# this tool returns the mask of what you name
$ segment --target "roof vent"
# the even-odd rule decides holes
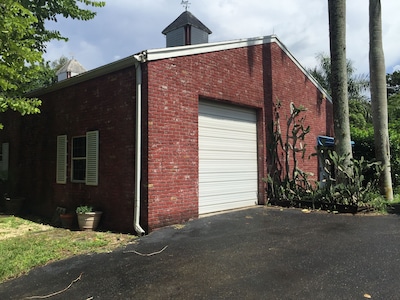
[[[58,81],[61,81],[72,77],[78,75],[87,71],[76,59],[71,59],[62,67],[56,72],[57,77]]]
[[[166,35],[166,46],[169,47],[192,45],[206,43],[208,42],[208,37],[212,32],[201,21],[196,18],[193,14],[186,10],[173,22],[162,31],[163,34]]]

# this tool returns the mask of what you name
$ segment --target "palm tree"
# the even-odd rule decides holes
[[[368,91],[369,87],[369,76],[366,74],[355,74],[356,69],[355,68],[352,61],[348,59],[346,63],[347,73],[348,95],[349,100],[367,100],[363,92]],[[319,53],[316,57],[318,64],[317,66],[311,69],[308,69],[308,71],[322,86],[330,95],[332,94],[331,83],[331,61],[330,56],[324,53]]]
[[[347,72],[349,111],[350,126],[351,134],[354,127],[364,129],[367,123],[372,125],[371,107],[369,99],[364,92],[369,91],[369,75],[365,74],[355,74],[356,69],[355,69],[351,60],[347,60]],[[308,71],[322,86],[330,95],[332,94],[331,83],[331,63],[330,56],[320,52],[316,57],[318,65],[312,69],[308,69]]]
[[[348,94],[347,72],[346,49],[346,0],[328,0],[329,20],[330,43],[331,63],[331,89],[333,104],[334,125],[335,137],[335,149],[340,157],[345,157],[344,165],[347,173],[352,173],[351,161],[352,157],[349,117]]]
[[[369,53],[370,75],[370,81],[371,99],[374,134],[375,151],[377,160],[381,162],[384,169],[380,179],[381,191],[388,201],[393,200],[393,194],[390,164],[390,149],[388,129],[388,122],[387,99],[385,63],[382,42],[381,0],[369,0],[369,28],[370,44]]]

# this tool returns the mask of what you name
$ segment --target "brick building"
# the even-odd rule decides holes
[[[332,105],[321,87],[298,62],[276,36],[264,37],[212,43],[179,46],[143,51],[127,58],[61,81],[48,88],[33,92],[29,95],[42,98],[41,114],[21,117],[13,112],[4,113],[1,119],[6,128],[0,132],[0,141],[3,145],[3,171],[7,174],[9,192],[26,196],[25,209],[40,215],[51,216],[59,205],[72,211],[80,204],[92,205],[103,212],[101,225],[108,230],[142,233],[160,227],[196,218],[201,214],[265,203],[265,185],[262,180],[266,175],[266,148],[269,138],[269,127],[273,122],[273,103],[278,99],[282,101],[281,116],[288,115],[292,104],[306,106],[306,123],[312,127],[307,139],[308,154],[313,153],[319,135],[333,136]],[[300,162],[303,169],[318,174],[318,159],[313,157]],[[191,36],[186,29],[185,37]]]

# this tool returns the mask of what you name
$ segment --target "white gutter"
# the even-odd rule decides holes
[[[141,135],[142,127],[141,123],[142,103],[141,105],[142,99],[141,89],[142,87],[142,74],[141,63],[145,62],[146,58],[145,53],[140,53],[142,54],[134,55],[135,62],[136,76],[136,130],[135,153],[135,184],[134,207],[134,229],[137,234],[141,236],[145,234],[145,230],[140,226],[141,192],[141,156],[142,158],[141,150],[142,142]]]

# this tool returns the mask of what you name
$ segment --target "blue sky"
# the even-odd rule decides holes
[[[97,15],[92,21],[81,21],[60,19],[58,23],[48,22],[49,28],[56,29],[69,38],[69,42],[53,41],[47,46],[46,60],[55,60],[62,56],[74,57],[88,70],[95,68],[144,50],[165,47],[165,36],[160,32],[179,16],[184,10],[180,0],[106,0],[106,7],[96,9]],[[214,42],[270,35],[274,33],[305,68],[313,68],[317,63],[315,57],[320,52],[329,54],[329,40],[327,0],[282,0],[276,1],[244,0],[190,0],[189,10],[213,32],[210,36],[210,42]],[[368,53],[369,49],[368,28],[368,0],[349,0],[347,4],[347,58],[353,61],[357,73],[368,74]],[[386,0],[382,2],[383,30],[383,39],[387,73],[400,68],[400,0]]]

